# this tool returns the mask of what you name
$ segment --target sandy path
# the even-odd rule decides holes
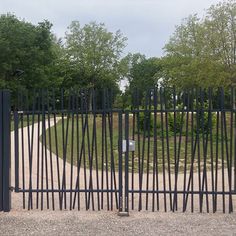
[[[103,189],[114,190],[114,179],[116,180],[117,190],[118,188],[118,175],[117,173],[112,176],[110,171],[108,175],[99,171],[81,168],[78,170],[76,166],[71,166],[70,163],[64,163],[62,159],[58,157],[44,146],[38,139],[42,133],[42,122],[34,124],[34,129],[32,126],[26,127],[19,131],[19,187],[27,189],[58,189],[62,188],[63,175],[65,178],[65,187],[67,190],[76,189],[76,181],[79,180],[79,190],[89,188],[89,182],[91,189],[102,189],[102,174],[103,176]],[[169,178],[168,173],[165,173],[165,179],[163,179],[163,173],[156,175],[153,183],[153,173],[148,176],[144,173],[142,180],[138,174],[133,175],[129,174],[129,189],[139,190],[140,186],[140,179],[142,183],[141,189],[146,190],[157,189],[157,177],[158,179],[158,188],[169,190],[169,184],[171,181],[171,189],[176,189],[182,191],[184,188],[184,180],[188,181],[189,177],[189,171],[186,176],[179,174],[176,182],[173,173]],[[85,209],[86,203],[90,198],[90,209],[94,205],[95,209],[102,208],[107,209],[116,208],[116,197],[115,193],[96,193],[90,194],[80,193],[79,196],[73,192],[68,192],[62,200],[63,208],[66,204],[67,209],[71,207],[75,196],[75,209]],[[39,209],[42,207],[52,209],[53,205],[55,209],[59,209],[61,196],[59,193],[33,193],[31,198],[28,193],[12,193],[12,205],[13,209],[23,209],[23,199],[25,199],[25,206],[27,209],[31,201],[34,210],[38,204]],[[141,194],[136,193],[130,195],[129,203],[130,207],[134,206],[134,209],[138,209],[139,204],[142,203],[142,209],[148,208],[148,210],[152,210],[152,203],[156,211],[157,204],[159,203],[159,207],[162,212],[165,208],[165,200],[167,212],[170,210],[170,198],[173,202],[174,195],[166,194]],[[217,187],[218,191],[223,191],[223,180],[225,186],[229,186],[228,172],[225,168],[224,175],[220,169],[218,173],[218,183]],[[11,133],[12,149],[12,185],[15,186],[14,181],[14,164],[15,160],[14,145],[14,132]],[[193,177],[194,185],[194,191],[198,191],[202,182],[203,174],[200,175],[200,186],[199,183],[199,175],[195,172]],[[207,172],[207,183],[208,191],[212,191],[212,179],[211,172]],[[199,194],[193,198],[194,210],[199,212]],[[221,211],[224,203],[222,196],[217,196],[217,209]],[[178,194],[178,209],[181,210],[183,206],[183,194]],[[229,207],[229,198],[227,194],[225,197],[225,207],[227,212]],[[52,119],[46,123],[45,129],[54,125],[54,120]],[[212,195],[208,195],[210,212],[212,209]],[[236,207],[236,195],[232,195],[232,200],[234,208]],[[203,210],[206,211],[206,196],[203,197]],[[190,210],[191,198],[189,195],[187,210]],[[224,191],[228,191],[228,187],[225,187]],[[148,205],[145,204],[148,199]]]

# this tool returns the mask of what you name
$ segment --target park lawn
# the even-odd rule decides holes
[[[55,126],[47,130],[46,135],[46,142],[49,149],[61,158],[65,158],[67,162],[89,168],[107,170],[113,168],[118,169],[118,115],[114,113],[112,116],[92,115],[72,115],[61,118]],[[178,169],[181,173],[185,170],[190,170],[192,163],[192,154],[194,147],[194,142],[192,145],[191,136],[192,134],[190,124],[188,128],[189,129],[187,137],[186,126],[183,129],[183,135],[176,134],[176,136],[170,131],[167,136],[166,125],[164,121],[163,129],[158,125],[156,136],[156,140],[153,135],[148,135],[148,128],[145,137],[143,131],[137,132],[137,130],[133,131],[133,117],[129,116],[129,139],[134,139],[136,142],[135,152],[129,152],[129,169],[135,172],[141,171],[148,172],[153,172],[156,167],[159,172],[170,169],[173,172],[175,168],[175,160],[179,165]],[[228,145],[228,151],[230,146],[229,138],[230,132],[228,118],[227,121],[227,129],[228,138],[222,137],[216,138],[216,126],[212,132],[212,138],[208,135],[207,149],[205,157],[206,161],[206,167],[209,171],[212,167],[216,168],[216,160],[218,155],[218,168],[221,168],[223,162],[227,167],[227,155],[229,155],[226,148]],[[199,135],[201,141],[197,142],[193,165],[193,171],[204,170],[204,154],[203,135]],[[124,165],[125,156],[123,153],[123,167]],[[219,126],[218,132],[221,136],[221,130]],[[123,129],[123,138],[124,136],[124,127]],[[194,141],[196,136],[194,132]],[[206,142],[206,134],[204,138]]]

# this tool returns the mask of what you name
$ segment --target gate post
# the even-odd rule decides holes
[[[2,156],[3,148],[3,141],[2,143],[3,137],[3,125],[2,121],[3,103],[2,96],[2,92],[0,89],[0,211],[3,211],[3,160]]]
[[[127,112],[124,113],[125,117],[124,124],[125,122],[125,131],[126,147],[123,146],[124,144],[123,136],[122,131],[123,127],[122,123],[123,117],[123,112],[120,112],[119,115],[119,145],[118,143],[119,149],[119,199],[119,210],[118,215],[121,216],[129,216],[128,199],[128,171],[129,145],[129,135],[128,131],[129,125],[129,113]],[[124,163],[124,177],[123,174],[123,157],[125,158]],[[125,151],[122,149],[125,148]]]
[[[118,145],[119,165],[118,163],[119,167],[119,211],[118,215],[119,214],[123,211],[123,174],[122,167],[123,163],[122,158],[122,114],[120,111],[118,114],[118,130],[119,128],[118,135]]]
[[[129,213],[129,192],[128,194],[129,186],[129,113],[127,110],[125,113],[125,136],[126,144],[125,161],[125,211],[128,215]]]
[[[0,196],[0,210],[5,212],[9,212],[11,208],[11,188],[10,190],[11,182],[11,160],[10,139],[10,114],[11,110],[10,101],[10,92],[5,90],[1,91],[0,92]]]

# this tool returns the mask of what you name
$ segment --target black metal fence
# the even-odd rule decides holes
[[[88,90],[52,91],[47,90],[33,91],[19,95],[14,97],[12,128],[12,136],[14,143],[12,154],[14,161],[15,192],[22,193],[23,208],[34,209],[74,209],[99,210],[103,209],[127,212],[131,210],[195,211],[206,212],[232,212],[236,203],[236,124],[235,89],[193,89],[186,91],[177,91],[173,89],[155,88],[142,93],[135,91],[128,97],[130,106],[125,109],[120,108],[112,91],[105,90],[101,91]]]

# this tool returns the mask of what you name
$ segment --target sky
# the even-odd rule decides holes
[[[99,23],[104,23],[108,30],[114,32],[119,29],[128,40],[124,54],[129,52],[134,53],[140,52],[148,57],[159,57],[163,55],[163,48],[175,30],[175,26],[180,24],[183,18],[196,13],[200,16],[204,15],[205,10],[209,8],[213,4],[217,4],[220,0],[0,0],[0,13],[4,14],[8,12],[13,13],[20,18],[35,24],[45,19],[49,20],[53,25],[52,31],[59,37],[63,37],[67,28],[73,20],[77,20],[83,25],[92,21]]]

